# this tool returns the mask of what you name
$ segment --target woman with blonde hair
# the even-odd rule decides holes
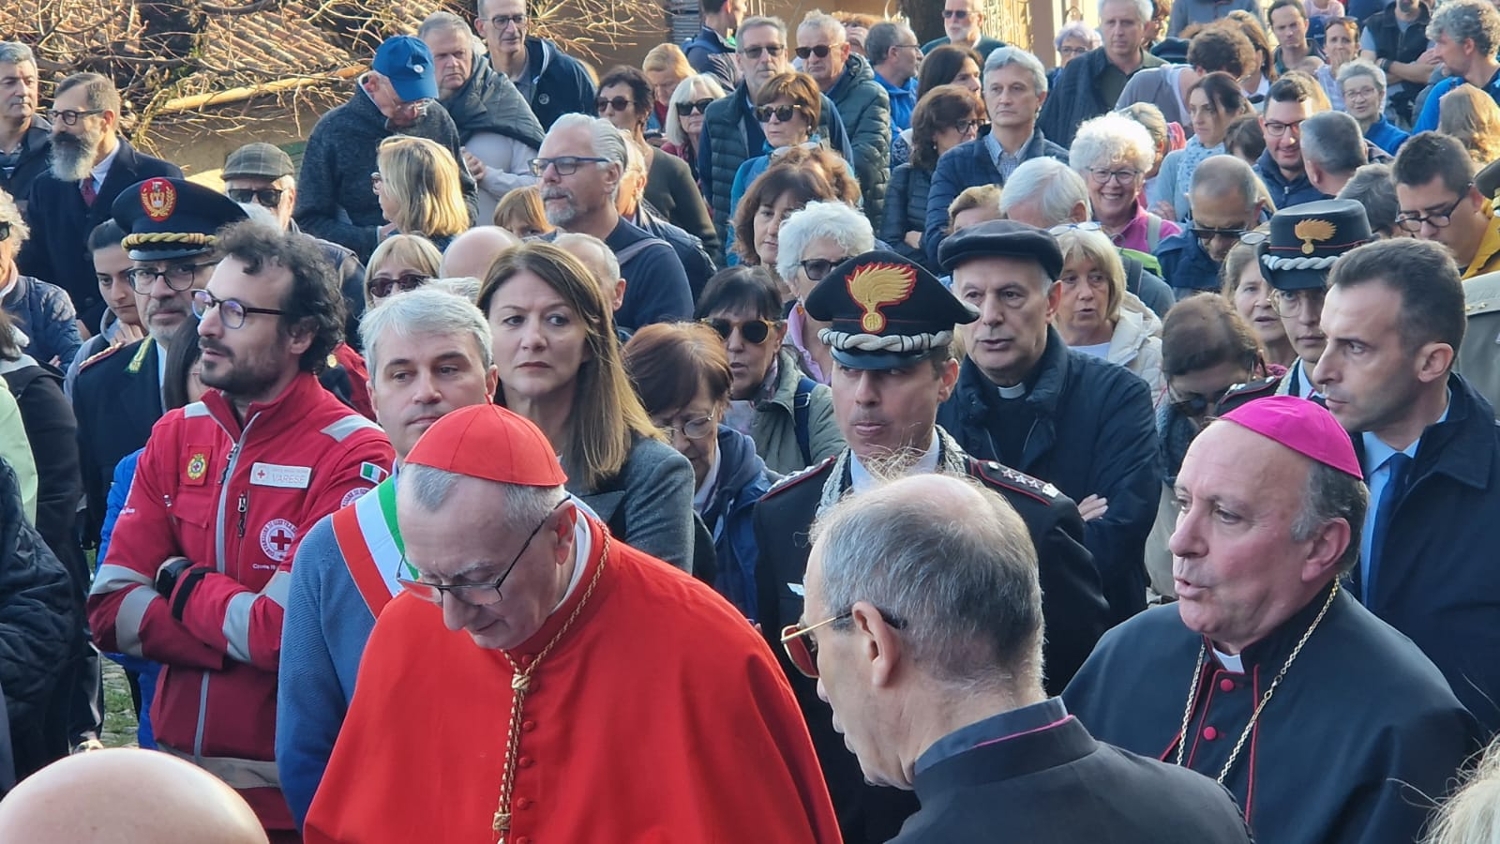
[[[430,240],[417,235],[397,234],[382,241],[372,254],[365,273],[365,305],[367,310],[386,298],[400,292],[408,292],[427,283],[439,275],[441,254]]]
[[[388,225],[381,228],[382,237],[397,234],[420,235],[429,239],[441,252],[456,235],[470,228],[471,221],[462,192],[462,184],[458,166],[448,150],[428,139],[398,135],[382,140],[377,153],[377,171],[372,174],[373,187]]]
[[[1500,844],[1500,739],[1491,742],[1482,757],[1465,779],[1464,784],[1437,812],[1423,844]]]
[[[496,401],[536,423],[556,449],[568,478],[567,489],[591,507],[619,540],[685,570],[692,570],[694,539],[694,473],[689,461],[667,444],[635,394],[623,368],[611,310],[597,281],[578,259],[554,245],[532,241],[507,251],[491,266],[476,304],[486,313],[494,333],[494,355],[501,379]]]
[[[680,46],[670,43],[662,43],[651,49],[643,59],[642,70],[650,85],[653,96],[649,117],[645,127],[647,133],[655,133],[658,139],[665,132],[671,100],[679,85],[695,74]]]
[[[686,161],[696,182],[702,185],[702,175],[698,170],[698,151],[707,107],[713,102],[726,96],[724,89],[713,74],[704,73],[688,77],[681,82],[670,97],[670,107],[663,128],[665,140],[661,149]]]
[[[1439,132],[1453,136],[1468,150],[1477,167],[1482,168],[1500,158],[1500,108],[1486,92],[1471,85],[1460,85],[1442,96],[1439,105]]]
[[[1055,314],[1052,323],[1069,347],[1125,367],[1146,381],[1155,404],[1164,393],[1166,385],[1162,372],[1161,321],[1135,296],[1127,292],[1123,265],[1119,253],[1107,235],[1090,224],[1057,226],[1050,232],[1056,237],[1064,258],[1063,271],[1051,289],[1050,302]]]

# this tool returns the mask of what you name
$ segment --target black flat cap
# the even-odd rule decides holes
[[[946,238],[939,247],[939,256],[942,269],[950,273],[957,267],[972,259],[991,257],[1029,258],[1037,261],[1052,280],[1056,280],[1061,274],[1064,262],[1060,248],[1055,238],[1046,231],[1027,224],[1008,220],[995,220],[968,227]]]

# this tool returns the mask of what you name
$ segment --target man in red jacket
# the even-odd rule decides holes
[[[283,616],[296,540],[320,518],[359,497],[390,470],[394,452],[382,431],[321,388],[315,376],[342,334],[342,303],[331,270],[311,241],[250,222],[222,229],[215,245],[223,257],[204,289],[193,292],[193,309],[201,317],[202,379],[211,388],[201,401],[167,414],[154,428],[88,602],[89,619],[102,647],[160,661],[166,666],[152,714],[160,749],[195,762],[239,791],[255,810],[273,842],[299,841],[279,787],[273,756],[276,684]]]

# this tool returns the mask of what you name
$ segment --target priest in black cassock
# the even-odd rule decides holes
[[[1477,748],[1477,726],[1431,661],[1406,639],[1346,594],[1339,580],[1356,562],[1368,495],[1351,441],[1330,413],[1312,402],[1291,396],[1274,396],[1244,404],[1205,429],[1189,448],[1176,484],[1179,521],[1170,542],[1178,602],[1145,612],[1109,632],[1063,694],[1068,707],[1099,740],[1196,770],[1228,787],[1244,810],[1256,840],[1279,844],[1412,843],[1465,758]]]

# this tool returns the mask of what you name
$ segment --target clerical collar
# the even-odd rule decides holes
[[[1044,701],[994,715],[960,728],[940,738],[920,754],[914,765],[914,773],[919,775],[941,762],[975,748],[1058,726],[1070,717],[1061,697],[1054,697]]]
[[[1228,654],[1215,647],[1212,649],[1215,657],[1224,669],[1233,673],[1244,673],[1243,660],[1242,655],[1238,654]]]
[[[997,385],[996,388],[1001,399],[1012,400],[1022,398],[1026,396],[1028,392],[1027,384],[1024,381],[1011,386],[1001,386]]]
[[[849,454],[851,487],[855,493],[863,492],[881,483],[863,465],[858,456],[851,450]],[[939,440],[936,429],[933,430],[930,447],[907,471],[907,475],[927,474],[937,472],[939,457]]]
[[[576,589],[590,563],[592,548],[592,537],[588,519],[585,514],[597,518],[596,514],[580,499],[570,494],[569,498],[579,510],[574,527],[574,569],[567,588],[556,606],[549,612],[549,616],[555,613],[565,605]]]

